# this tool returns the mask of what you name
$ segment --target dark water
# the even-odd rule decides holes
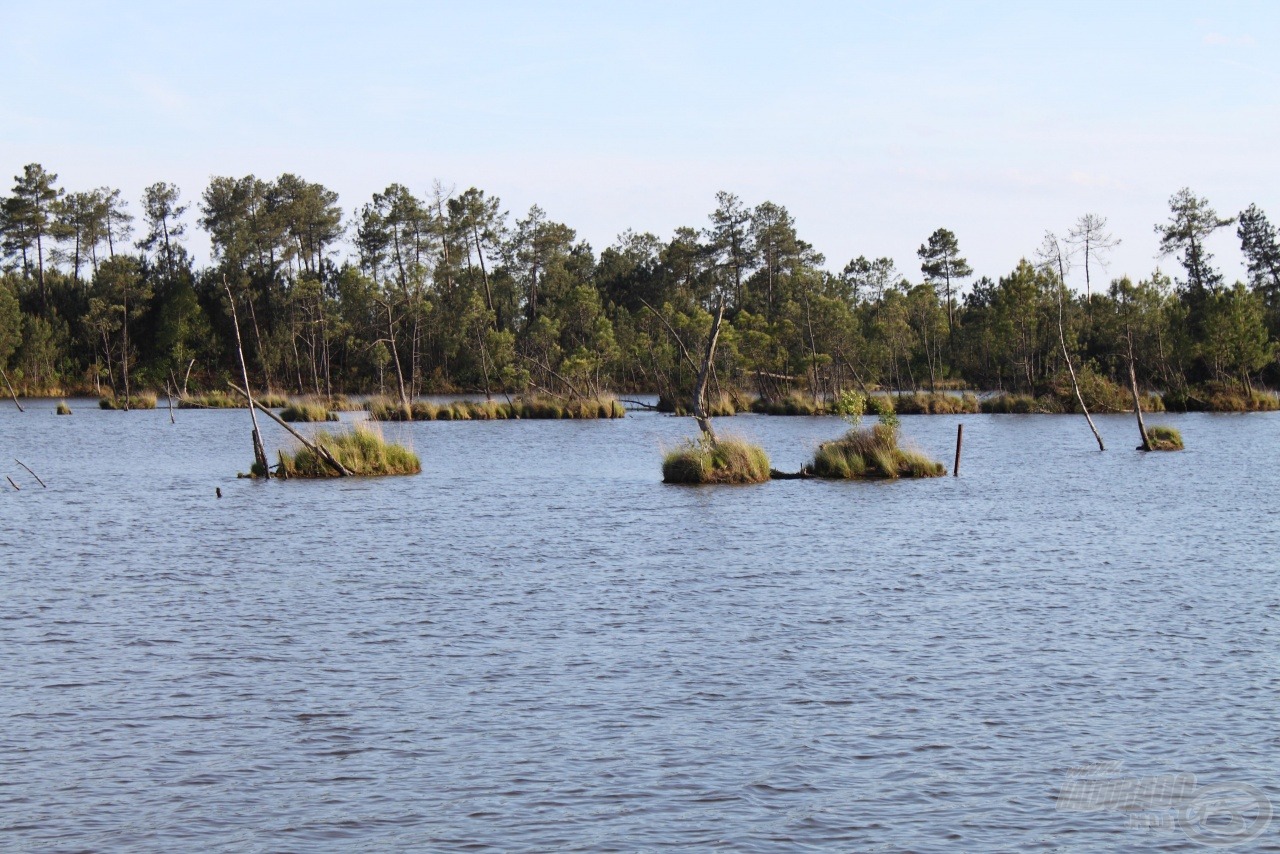
[[[1082,420],[1049,416],[904,417],[904,433],[950,466],[956,421],[967,425],[961,478],[891,483],[776,482],[757,487],[689,489],[660,484],[660,449],[693,432],[692,421],[642,414],[617,422],[426,423],[385,427],[421,453],[425,472],[413,478],[260,484],[234,478],[250,464],[247,413],[235,412],[109,413],[78,400],[73,417],[54,417],[51,402],[0,410],[0,468],[23,487],[0,495],[0,850],[645,850],[671,846],[736,850],[1192,850],[1196,843],[1156,808],[1154,831],[1135,828],[1133,810],[1064,808],[1059,796],[1071,768],[1103,762],[1122,779],[1193,773],[1199,784],[1250,783],[1280,806],[1279,586],[1280,416],[1160,416],[1183,430],[1188,451],[1140,455],[1128,416],[1098,419],[1112,449],[1099,455]],[[798,468],[818,441],[841,432],[838,419],[738,416],[720,427],[764,444],[778,468]],[[1280,818],[1244,847],[1276,850]],[[11,458],[30,464],[49,484],[42,490]],[[285,444],[271,424],[268,445]]]

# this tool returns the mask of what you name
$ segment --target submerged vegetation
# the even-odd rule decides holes
[[[1165,425],[1153,425],[1146,429],[1146,435],[1152,451],[1170,451],[1183,450],[1184,446],[1182,437],[1178,429]],[[1139,450],[1144,449],[1139,445]]]
[[[759,447],[736,438],[712,439],[705,435],[696,440],[691,440],[665,454],[662,469],[664,482],[671,484],[752,484],[762,483],[770,479],[770,462],[766,453]]]
[[[518,399],[511,401],[458,401],[443,403],[416,401],[408,405],[382,398],[370,400],[365,405],[371,419],[379,421],[448,421],[542,419],[610,419],[626,417],[626,410],[623,404],[614,398],[601,396],[592,399],[564,400],[536,397]]]
[[[330,453],[345,468],[354,475],[370,476],[418,474],[421,470],[420,461],[416,454],[403,446],[387,442],[379,432],[364,425],[356,425],[352,430],[334,433],[320,430],[313,440]],[[326,478],[340,476],[333,466],[309,448],[302,447],[292,453],[280,450],[277,476],[284,478]]]

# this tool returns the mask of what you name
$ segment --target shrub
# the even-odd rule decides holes
[[[1175,428],[1165,425],[1154,425],[1146,429],[1148,441],[1153,451],[1171,451],[1182,450],[1184,446],[1180,432]],[[1144,449],[1139,445],[1140,450]]]
[[[850,430],[843,438],[819,445],[809,471],[819,477],[835,479],[922,477],[937,477],[946,474],[945,467],[917,451],[899,448],[896,428],[882,423],[869,428]]]
[[[373,476],[418,474],[421,470],[419,458],[411,451],[401,445],[389,443],[376,431],[362,425],[356,425],[352,431],[337,433],[321,431],[316,434],[314,441],[325,448],[347,469],[357,475]],[[331,466],[308,448],[302,447],[292,454],[280,450],[278,471],[280,477],[323,478],[339,476]]]
[[[673,484],[752,484],[766,482],[770,476],[770,464],[767,454],[759,447],[738,439],[726,438],[714,442],[705,436],[697,440],[692,440],[666,454],[663,463],[663,482]]]

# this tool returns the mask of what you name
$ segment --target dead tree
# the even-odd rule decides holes
[[[1065,341],[1064,320],[1064,294],[1066,290],[1065,270],[1066,261],[1057,237],[1051,233],[1046,233],[1045,241],[1039,253],[1044,264],[1052,275],[1055,265],[1058,278],[1057,288],[1058,308],[1057,321],[1061,351],[1069,373],[1070,379],[1075,396],[1101,451],[1105,451],[1104,442],[1091,417],[1080,390],[1076,373]]]
[[[224,287],[228,296],[236,335],[238,353],[249,411],[252,423],[252,437],[255,461],[265,476],[269,476],[270,469],[258,424],[242,344],[234,296],[224,276]]]
[[[679,349],[682,357],[694,372],[696,380],[692,396],[692,413],[702,433],[713,443],[717,441],[706,406],[706,391],[713,367],[714,357],[725,310],[725,300],[722,294],[718,299],[716,308],[700,364],[695,362],[681,338],[667,319],[647,302],[641,301],[665,326]]]

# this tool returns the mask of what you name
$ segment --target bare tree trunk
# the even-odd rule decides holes
[[[395,334],[393,317],[389,300],[383,304],[387,312],[389,337],[398,379],[401,404],[407,408],[409,405],[409,400],[406,393],[404,377],[398,353]]]
[[[5,383],[14,402],[17,409],[21,412],[25,412],[5,372],[0,367],[0,377],[3,377]]]
[[[237,342],[237,350],[242,371],[242,376],[244,383],[244,394],[247,400],[253,428],[252,433],[255,461],[262,470],[265,478],[270,476],[270,471],[258,424],[243,350],[238,321],[238,317],[232,292],[224,276],[224,286],[229,298]]]
[[[700,429],[713,443],[717,441],[710,418],[707,414],[705,402],[707,385],[710,374],[725,309],[725,301],[722,295],[718,303],[716,315],[714,317],[703,358],[699,369],[693,395],[693,413]]]
[[[1067,366],[1075,395],[1084,415],[1101,451],[1105,451],[1105,445],[1088,411],[1080,391],[1075,371],[1066,345],[1063,321],[1063,301],[1062,292],[1066,287],[1060,282],[1058,292],[1059,309],[1058,316],[1058,324],[1059,338],[1063,356]]]
[[[1128,335],[1128,370],[1135,413],[1139,428],[1142,442],[1140,449],[1146,451],[1152,450],[1148,434],[1145,426],[1134,364],[1134,357],[1131,330]]]

